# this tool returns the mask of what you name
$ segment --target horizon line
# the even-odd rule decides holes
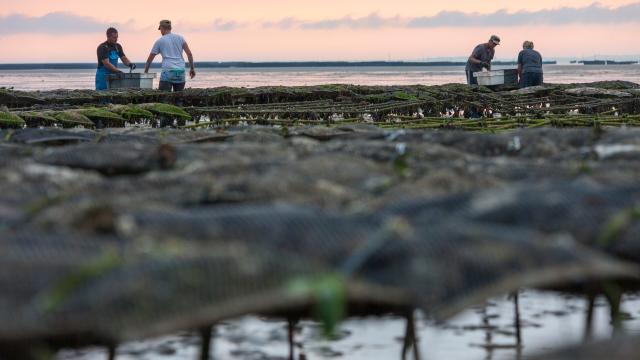
[[[414,60],[266,60],[262,61],[244,60],[211,60],[195,61],[196,66],[217,66],[248,65],[266,66],[293,65],[298,64],[321,65],[341,64],[348,65],[367,65],[371,64],[390,65],[405,65],[409,64],[424,65],[430,65],[436,63],[466,63],[466,56],[453,56],[449,57],[443,57],[429,58]],[[0,62],[0,67],[21,66],[66,66],[75,65],[84,67],[89,66],[95,67],[97,62],[89,61],[78,62],[76,61],[55,61],[51,62],[29,61],[23,62]],[[567,56],[549,57],[543,62],[558,62],[558,60],[574,60],[578,61],[587,60],[618,60],[621,58],[630,59],[630,61],[640,61],[640,54],[636,55],[603,55],[581,56]],[[512,58],[500,58],[493,60],[493,63],[508,63],[517,62]],[[159,68],[163,64],[156,62],[151,64],[151,68]],[[138,64],[143,62],[131,61]]]
[[[374,60],[370,61],[262,61],[258,62],[248,61],[195,61],[196,68],[268,68],[311,67],[408,67],[431,66],[464,66],[467,61],[449,60],[419,61],[408,61],[400,60],[396,61],[380,60]],[[93,62],[57,62],[55,63],[0,63],[0,70],[33,70],[94,69],[98,66]],[[514,65],[517,61],[509,60],[496,60],[492,63],[499,66],[502,65]],[[150,68],[157,69],[162,68],[160,63],[153,63]],[[542,62],[545,64],[556,64],[558,61],[551,60]],[[127,68],[119,64],[121,68]],[[184,66],[188,66],[187,62]]]
[[[391,60],[387,59],[359,60],[204,60],[195,62],[196,64],[279,64],[302,63],[315,63],[319,64],[326,63],[421,63],[444,62],[456,62],[465,61],[469,56],[453,56],[425,57],[410,59],[405,59]],[[566,56],[551,56],[545,57],[545,61],[574,60],[609,60],[609,58],[617,60],[622,59],[636,60],[640,61],[640,54],[621,55],[609,54],[596,54],[594,55]],[[90,61],[52,61],[48,62],[36,61],[20,61],[4,62],[0,61],[0,66],[15,65],[70,65],[80,65],[95,64],[98,62]],[[495,58],[492,62],[511,62],[515,61],[516,57]],[[153,62],[150,67],[159,67],[162,65],[158,62]],[[144,63],[144,61],[132,61],[135,63]]]

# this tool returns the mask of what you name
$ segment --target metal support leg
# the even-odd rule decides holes
[[[199,360],[209,360],[210,358],[211,345],[213,328],[214,327],[210,326],[201,329],[198,331],[201,339],[201,344]]]
[[[585,327],[584,340],[587,341],[592,338],[593,326],[593,319],[595,303],[596,296],[593,294],[589,294],[587,300],[586,318],[585,323]]]
[[[117,350],[117,346],[116,344],[112,344],[108,346],[108,359],[111,360],[115,360],[116,358]]]
[[[516,344],[520,347],[522,343],[521,330],[521,320],[519,308],[519,292],[516,291],[512,296],[513,296],[514,306],[514,326],[515,330]]]
[[[294,336],[295,328],[297,322],[296,320],[292,318],[288,318],[287,320],[288,324],[288,331],[289,353],[289,360],[294,360],[295,358],[295,340]]]
[[[610,306],[610,311],[611,321],[613,328],[613,333],[616,334],[622,332],[622,318],[620,309],[622,298],[622,293],[619,291],[615,291],[613,292],[607,292],[606,296]]]
[[[409,349],[413,349],[414,360],[420,360],[419,343],[418,345],[417,333],[415,323],[415,317],[414,312],[410,312],[412,313],[407,314],[406,319],[407,320],[405,334],[403,343],[402,354],[402,360],[406,360]]]

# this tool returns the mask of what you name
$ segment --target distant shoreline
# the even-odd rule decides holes
[[[357,62],[335,61],[329,61],[325,62],[195,62],[196,68],[283,68],[306,67],[316,67],[320,68],[329,67],[423,67],[446,66],[465,66],[467,62],[447,61],[417,62],[389,61],[373,61]],[[0,64],[0,70],[59,70],[82,69],[96,69],[96,63],[31,63],[17,64]],[[491,64],[501,66],[517,65],[516,61],[495,61]],[[151,68],[160,68],[160,63],[154,63]],[[556,64],[556,61],[547,61],[543,64]]]

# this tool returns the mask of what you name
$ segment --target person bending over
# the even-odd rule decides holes
[[[526,87],[542,85],[543,83],[543,78],[542,59],[541,55],[537,50],[533,50],[534,46],[533,42],[529,41],[524,41],[523,45],[523,49],[518,56],[518,72],[520,80],[520,86],[524,88]]]
[[[473,75],[474,72],[480,72],[484,68],[491,70],[491,62],[495,54],[495,47],[500,44],[500,38],[496,35],[492,35],[487,43],[477,45],[468,59],[465,69],[467,78],[467,83],[470,85],[477,85],[477,79]]]

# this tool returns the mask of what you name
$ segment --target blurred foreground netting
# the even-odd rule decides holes
[[[532,359],[533,360],[543,359],[546,360],[575,360],[573,359],[588,360],[606,359],[613,360],[630,360],[637,359],[640,352],[640,337],[636,336],[620,336],[609,340],[587,343],[581,346],[575,346],[559,351],[543,355]]]
[[[117,344],[182,331],[196,331],[207,340],[215,323],[248,314],[288,320],[291,337],[298,321],[314,317],[331,337],[339,321],[350,316],[394,314],[408,319],[403,354],[418,350],[413,312],[418,309],[430,319],[445,320],[494,296],[513,294],[516,311],[519,289],[542,288],[607,299],[612,330],[622,332],[620,309],[624,294],[638,292],[640,248],[640,130],[631,127],[638,112],[638,91],[633,84],[612,82],[587,86],[560,86],[500,92],[456,86],[391,88],[335,86],[282,89],[199,89],[175,95],[161,93],[66,91],[30,94],[2,90],[9,114],[30,113],[23,124],[0,132],[0,286],[0,358],[43,358],[66,346],[103,345],[113,350]],[[447,99],[459,99],[465,107],[478,99],[484,108],[482,120],[446,117]],[[210,124],[186,124],[187,128],[151,128],[164,122],[188,121],[184,111],[196,118],[209,117]],[[98,127],[127,126],[100,130],[76,128],[84,116]],[[526,335],[514,330],[513,347],[527,342]],[[39,120],[68,122],[39,129]],[[152,105],[100,105],[105,95],[114,103]],[[444,109],[428,115],[427,101]],[[183,104],[175,109],[158,103],[179,101]],[[570,122],[550,120],[559,115],[572,117]],[[526,129],[530,121],[541,121],[540,128]],[[523,120],[495,125],[510,116]],[[450,130],[446,128],[485,130],[492,133]],[[532,102],[559,100],[537,108]],[[203,341],[201,353],[208,354],[208,341]],[[576,104],[587,104],[571,115]],[[359,119],[349,120],[351,110]]]
[[[123,214],[119,238],[4,232],[2,244],[2,320],[5,324],[0,335],[10,351],[20,344],[37,343],[59,345],[113,344],[183,330],[204,328],[222,320],[251,313],[295,319],[314,315],[327,326],[346,315],[403,314],[418,308],[435,318],[445,318],[498,294],[513,292],[522,287],[555,286],[635,277],[637,268],[581,247],[566,236],[544,236],[525,229],[464,223],[434,223],[413,221],[413,225],[398,217],[336,217],[303,208],[242,207],[212,212]],[[355,232],[350,223],[365,225]]]

